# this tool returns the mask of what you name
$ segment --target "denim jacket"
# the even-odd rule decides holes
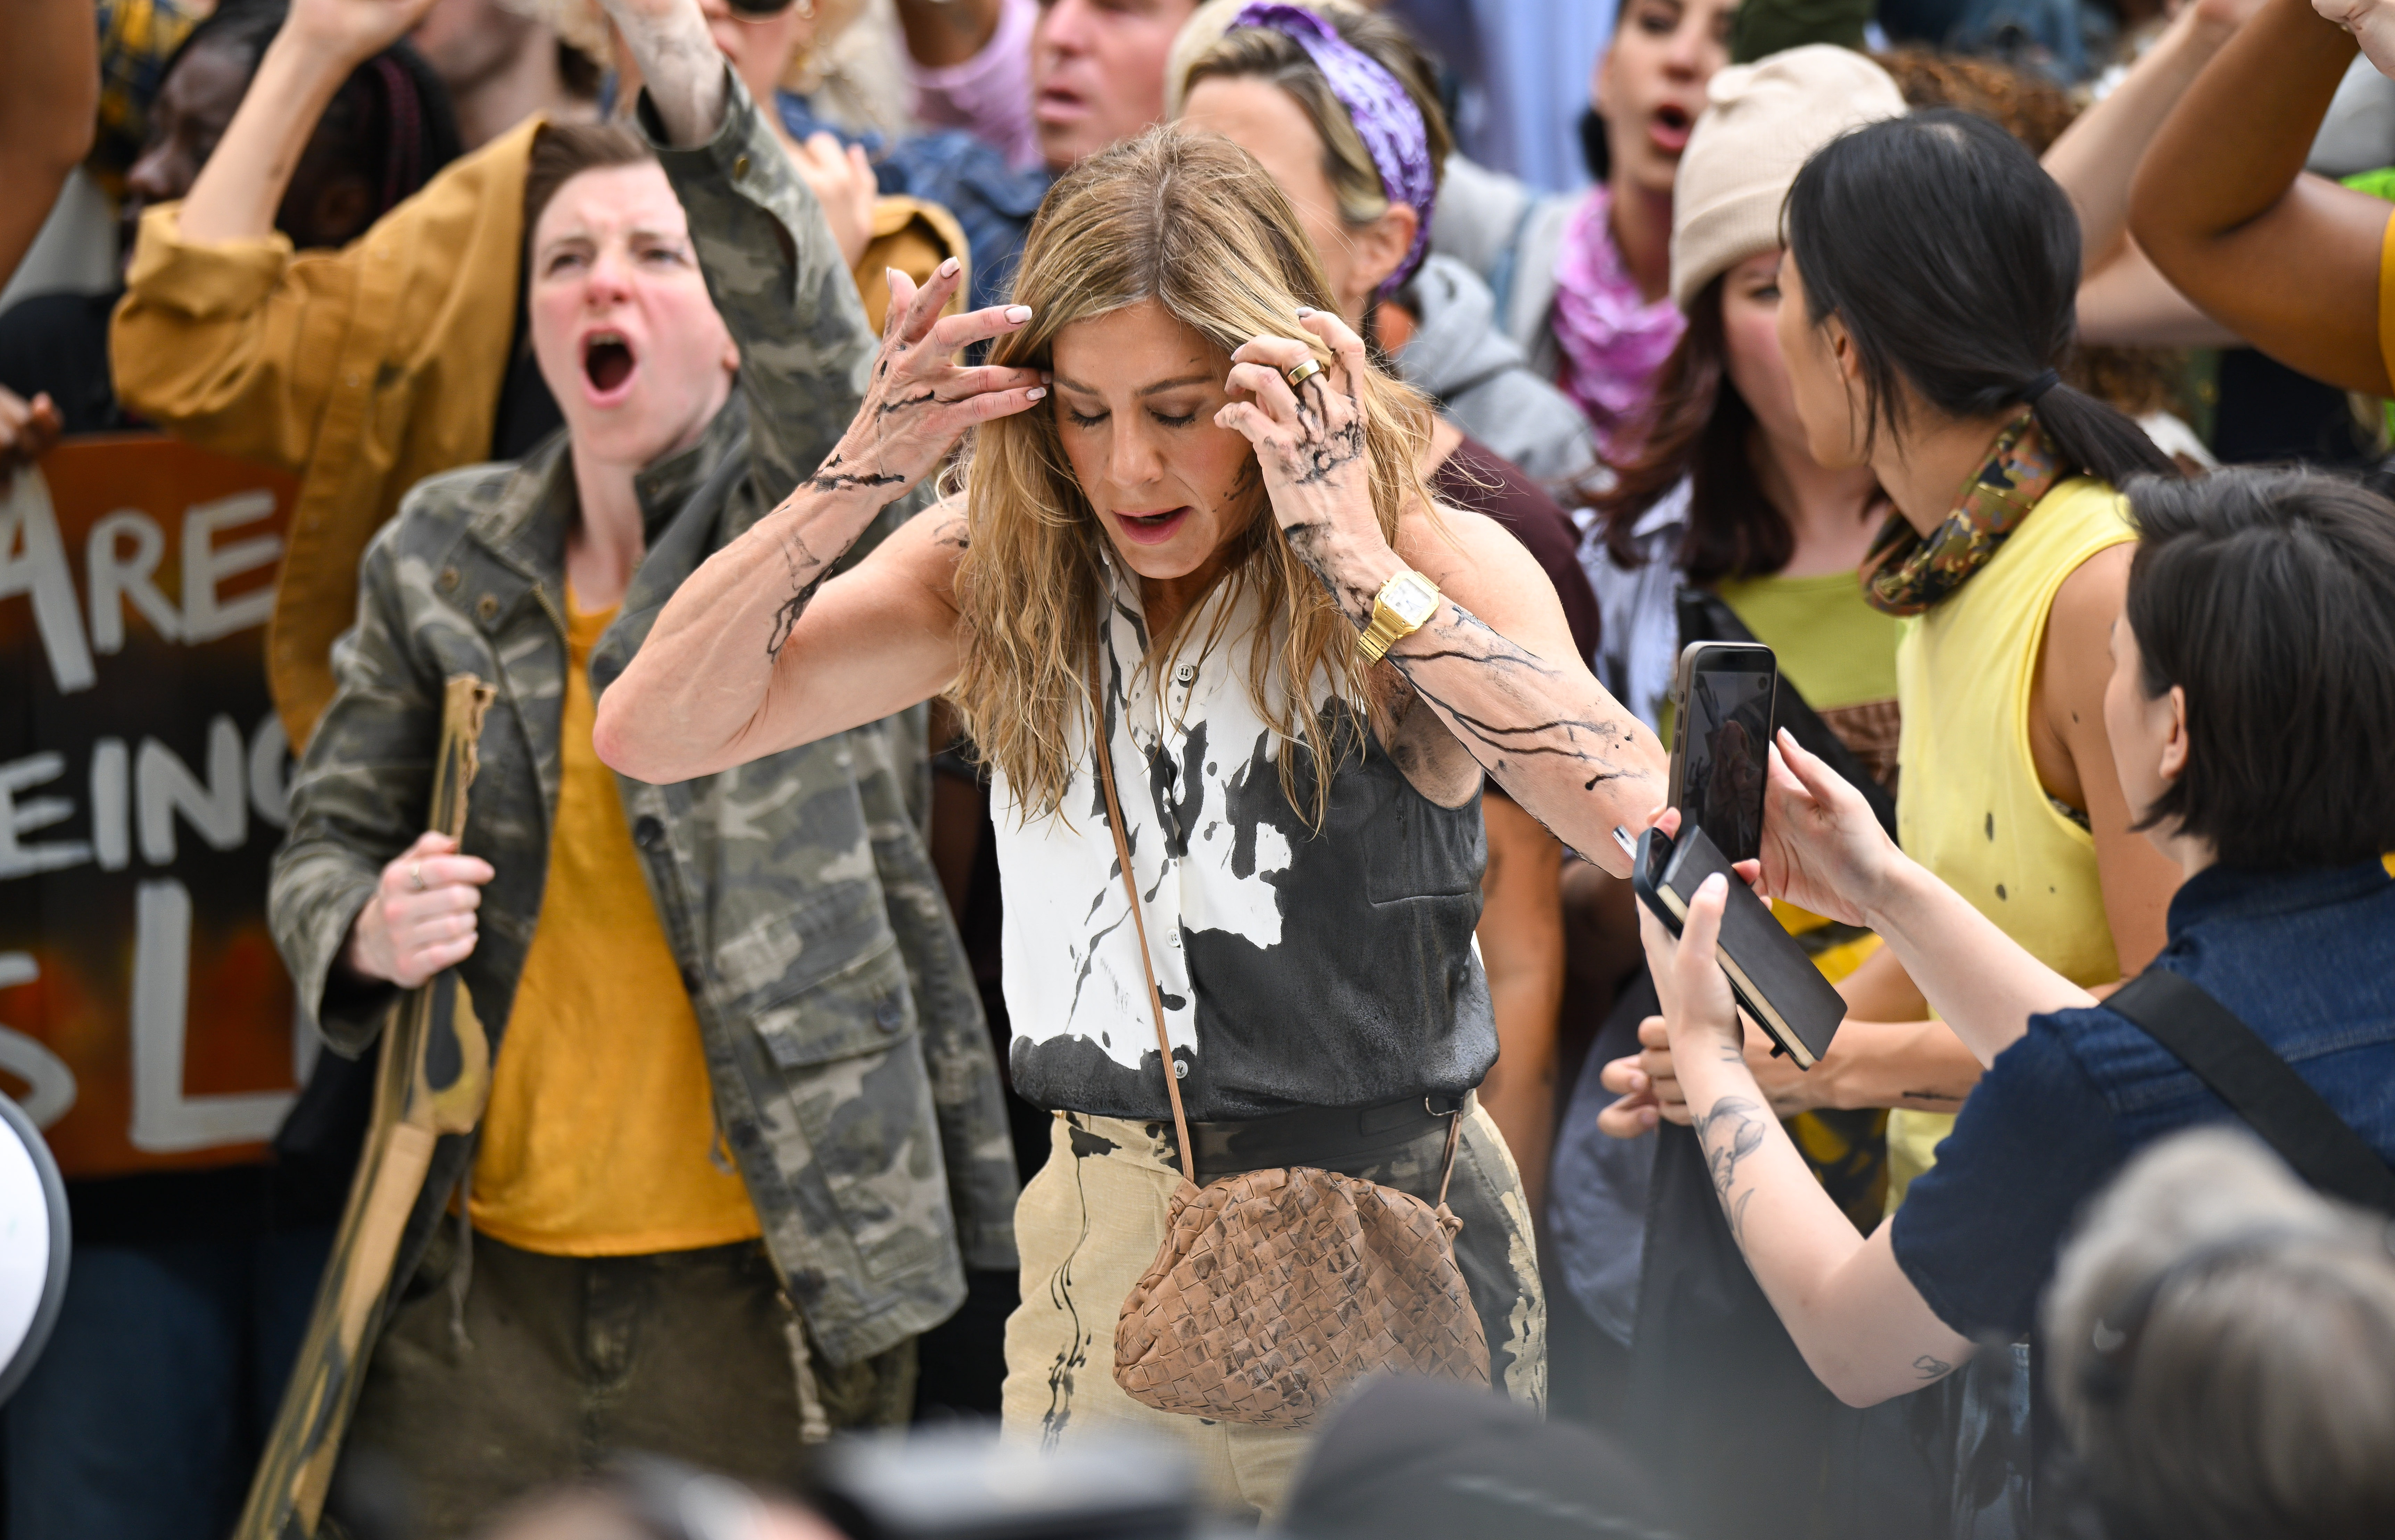
[[[2102,1005],[2032,1017],[2025,1035],[1998,1056],[1964,1107],[1933,1170],[1915,1181],[1893,1221],[1896,1259],[1937,1315],[1958,1332],[2018,1336],[2032,1324],[2038,1297],[2080,1208],[2139,1147],[2187,1126],[2232,1119],[2230,1109],[2171,1052],[2117,1012]],[[2286,1060],[2358,1134],[2395,1165],[2395,880],[2381,862],[2339,868],[2263,873],[2210,867],[2185,882],[2168,910],[2168,943],[2151,964],[2197,982]]]
[[[2202,985],[2290,1063],[2364,1139],[2395,1164],[2395,882],[2379,862],[2346,868],[2257,874],[2211,867],[2186,882],[2170,904],[2168,946],[2154,963]],[[2100,1006],[2074,1016],[2074,1053],[2118,1118],[2123,1141],[2132,1149],[2191,1124],[2229,1118],[2229,1108],[2177,1059],[2121,1015]]]

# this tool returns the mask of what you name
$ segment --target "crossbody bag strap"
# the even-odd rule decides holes
[[[1469,1108],[1469,1096],[1449,1117],[1449,1123],[1443,1153],[1441,1178],[1435,1207],[1444,1207],[1447,1203],[1449,1183],[1458,1149],[1462,1121]]]
[[[1138,892],[1117,791],[1101,681],[1093,649],[1089,674],[1092,732],[1096,747],[1099,779],[1106,809],[1108,823],[1136,937],[1153,1017],[1168,1095],[1171,1106],[1184,1178],[1197,1183],[1193,1149],[1164,1013],[1145,930],[1142,903]]]
[[[2337,1115],[2324,1099],[2243,1020],[2195,982],[2177,974],[2153,967],[2101,1002],[2134,1023],[2176,1056],[2274,1148],[2302,1178],[2320,1191],[2386,1214],[2395,1214],[2395,1173],[2366,1140]]]
[[[1093,652],[1089,678],[1092,735],[1096,747],[1098,776],[1107,812],[1109,827],[1138,944],[1184,1178],[1195,1184],[1198,1178],[1186,1117],[1144,924],[1143,909],[1134,876],[1115,779],[1100,680]],[[1469,1100],[1449,1115],[1436,1206],[1444,1206],[1459,1145],[1461,1123]]]

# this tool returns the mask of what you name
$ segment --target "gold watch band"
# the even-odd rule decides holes
[[[1427,576],[1410,569],[1403,569],[1389,578],[1376,594],[1370,621],[1356,641],[1359,652],[1369,665],[1379,663],[1396,643],[1418,630],[1435,614],[1441,597],[1435,584]]]
[[[1378,664],[1392,646],[1412,628],[1400,632],[1390,623],[1394,619],[1384,608],[1376,606],[1375,612],[1366,629],[1358,636],[1357,648],[1368,664]]]

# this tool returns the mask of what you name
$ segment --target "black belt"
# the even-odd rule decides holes
[[[1211,1122],[1191,1121],[1188,1126],[1201,1183],[1252,1170],[1302,1165],[1355,1175],[1394,1157],[1421,1139],[1446,1138],[1449,1119],[1463,1112],[1463,1097],[1413,1095],[1356,1108],[1303,1108],[1258,1119]],[[1167,1165],[1178,1169],[1178,1160],[1168,1138],[1162,1155]],[[1065,1114],[1078,1123],[1080,1114]]]

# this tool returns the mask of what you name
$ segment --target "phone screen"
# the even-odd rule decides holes
[[[1684,817],[1700,826],[1732,863],[1759,856],[1776,672],[1769,653],[1757,650],[1725,652],[1700,657],[1689,680],[1682,736],[1683,763],[1681,809]]]

